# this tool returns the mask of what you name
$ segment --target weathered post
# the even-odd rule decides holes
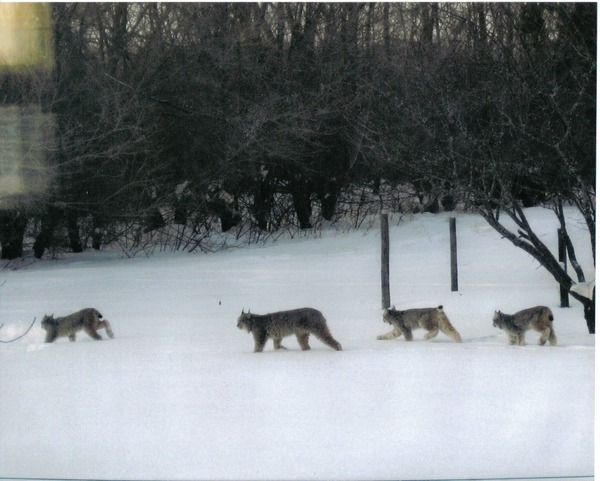
[[[458,291],[458,278],[457,255],[457,246],[456,223],[456,218],[453,217],[449,218],[450,240],[450,250],[451,272],[451,291],[453,292]]]
[[[381,213],[380,218],[381,240],[381,275],[382,297],[382,308],[384,309],[390,307],[390,294],[389,271],[389,230],[388,213]]]
[[[563,228],[559,228],[557,233],[558,235],[558,256],[559,262],[563,264],[563,269],[567,272],[568,261],[567,254],[566,244],[564,240],[564,233],[562,229]],[[563,308],[569,307],[569,290],[560,285],[560,307]]]

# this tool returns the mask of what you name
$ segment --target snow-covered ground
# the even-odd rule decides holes
[[[422,341],[424,331],[415,331],[415,341],[377,341],[376,336],[391,330],[381,317],[379,229],[349,232],[326,230],[317,238],[302,237],[206,255],[158,254],[149,258],[122,259],[115,251],[65,256],[62,260],[38,262],[20,270],[0,270],[0,341],[16,337],[37,317],[33,330],[16,342],[0,345],[0,478],[189,479],[418,479],[538,477],[592,477],[594,470],[594,336],[588,335],[581,305],[573,299],[569,309],[560,309],[557,284],[536,261],[504,240],[476,215],[458,215],[459,292],[450,292],[448,223],[445,215],[419,215],[391,226],[391,302],[399,309],[442,305],[465,342],[457,345],[441,333],[432,341]],[[274,351],[270,341],[264,353],[254,354],[252,336],[235,328],[242,308],[261,313],[304,306],[320,309],[344,350],[337,353],[311,337],[312,351],[301,352],[294,337],[283,340],[288,351]],[[537,346],[537,334],[528,332],[526,347],[508,346],[506,335],[491,325],[495,308],[509,313],[543,303],[553,310],[559,347]],[[97,343],[82,333],[74,344],[64,339],[46,345],[39,321],[45,313],[61,316],[87,306],[97,307],[112,323],[116,338]],[[529,209],[534,228],[553,249],[556,244],[556,222],[550,211]],[[594,276],[588,237],[574,216],[569,227],[590,281]]]

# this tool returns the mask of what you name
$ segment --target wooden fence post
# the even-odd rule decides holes
[[[382,308],[384,309],[390,307],[390,294],[389,271],[389,230],[388,213],[381,213],[380,218],[381,240],[381,276],[382,298]]]
[[[564,241],[564,233],[562,229],[563,228],[559,228],[557,233],[558,235],[558,258],[559,262],[563,264],[563,268],[565,272],[567,272],[568,262],[566,244]],[[560,307],[563,308],[569,307],[569,290],[564,288],[565,287],[560,286]]]
[[[450,250],[451,272],[451,291],[453,292],[458,291],[458,277],[457,254],[457,245],[456,222],[456,218],[450,216],[449,220],[450,238]]]

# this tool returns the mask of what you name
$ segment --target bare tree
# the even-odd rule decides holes
[[[525,4],[517,8],[508,6],[500,10],[481,10],[482,5],[473,5],[475,10],[449,6],[446,13],[452,18],[458,18],[470,35],[455,37],[456,46],[423,65],[425,75],[418,77],[412,87],[417,94],[411,107],[413,122],[420,124],[421,152],[426,158],[418,168],[428,179],[436,179],[483,216],[498,232],[539,261],[566,290],[585,279],[567,231],[563,206],[567,204],[577,205],[589,229],[591,244],[595,243],[595,80],[596,76],[595,25],[583,18],[595,16],[595,4],[548,5]],[[552,208],[563,231],[576,277],[567,275],[556,257],[533,230],[524,207],[541,203]],[[589,331],[594,333],[593,300],[572,291],[571,295],[583,303]],[[492,18],[503,29],[491,31],[487,27]],[[503,22],[498,22],[498,15],[503,15]]]

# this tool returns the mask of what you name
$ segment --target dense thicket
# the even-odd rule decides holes
[[[56,142],[47,155],[56,175],[47,197],[26,210],[3,211],[1,229],[23,239],[25,218],[35,238],[35,255],[66,246],[74,251],[118,241],[132,246],[146,241],[158,232],[174,234],[170,242],[177,248],[198,249],[207,233],[243,227],[267,232],[290,226],[306,229],[323,219],[362,215],[374,200],[376,208],[404,209],[403,194],[419,199],[427,209],[464,207],[478,211],[502,234],[537,258],[563,286],[574,282],[528,225],[523,207],[544,203],[553,208],[566,232],[562,206],[576,204],[585,218],[593,250],[595,237],[596,3],[134,3],[53,4],[56,67],[49,82],[18,82],[2,79],[3,103],[37,101],[54,116]],[[500,224],[499,212],[506,212],[520,228],[517,236]],[[19,255],[18,251],[3,251],[4,258]],[[572,265],[578,266],[574,250],[570,249]],[[584,281],[581,269],[575,270],[579,281]]]

